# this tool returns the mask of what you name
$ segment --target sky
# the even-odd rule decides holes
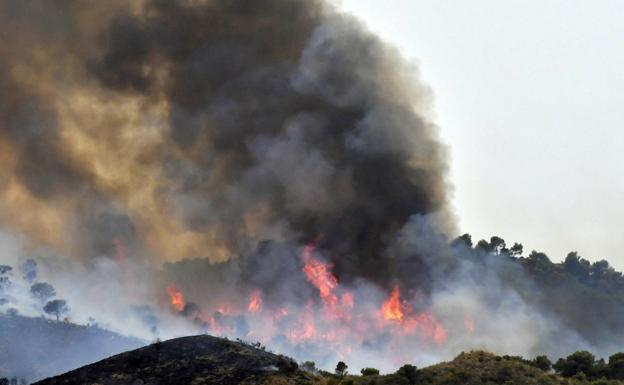
[[[449,145],[452,158],[450,179],[454,186],[453,203],[461,232],[471,233],[474,240],[499,235],[509,243],[521,242],[527,253],[534,249],[545,252],[555,261],[561,260],[573,249],[591,261],[606,259],[619,270],[624,269],[624,166],[624,22],[624,1],[547,0],[543,1],[493,0],[340,0],[339,7],[363,20],[370,29],[398,48],[405,57],[417,65],[423,79],[433,90],[435,108],[442,138]]]

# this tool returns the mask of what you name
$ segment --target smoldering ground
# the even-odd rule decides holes
[[[430,362],[453,355],[460,349],[482,347],[508,353],[530,353],[596,345],[529,301],[523,293],[532,293],[529,279],[503,262],[487,263],[481,271],[445,238],[456,230],[449,207],[448,151],[440,141],[431,111],[431,91],[419,80],[417,69],[350,16],[341,14],[324,0],[103,1],[0,1],[0,225],[22,243],[10,258],[37,257],[43,275],[72,306],[72,318],[82,323],[91,316],[111,329],[151,339],[201,331],[258,339],[303,359],[310,355],[325,363],[340,357],[389,369],[407,361]],[[398,308],[412,323],[409,330],[378,317],[395,286],[401,290]],[[166,288],[174,283],[196,307],[181,314],[170,306]],[[247,304],[253,291],[261,290],[265,317],[253,318]],[[509,340],[505,327],[513,327],[520,338]],[[315,245],[307,260],[301,257],[309,245]],[[220,309],[225,300],[234,310]]]

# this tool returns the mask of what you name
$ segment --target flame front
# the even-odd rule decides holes
[[[301,257],[301,278],[309,283],[315,294],[307,299],[304,305],[271,301],[271,297],[264,298],[265,294],[260,288],[249,289],[247,297],[238,299],[230,293],[224,293],[223,297],[215,296],[209,298],[208,312],[199,311],[194,320],[205,330],[213,334],[227,336],[242,335],[248,338],[259,339],[264,343],[286,341],[289,345],[302,347],[317,343],[330,348],[338,354],[346,355],[359,345],[369,342],[366,336],[383,333],[399,339],[412,338],[423,343],[444,344],[448,338],[446,329],[431,310],[416,311],[418,298],[403,298],[398,285],[394,287],[386,300],[376,304],[358,298],[358,292],[341,285],[332,271],[332,265],[324,262],[316,254],[316,242],[304,247]],[[172,308],[179,313],[185,309],[185,300],[181,291],[173,283],[168,289]]]

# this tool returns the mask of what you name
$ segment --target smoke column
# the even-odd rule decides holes
[[[2,222],[63,253],[81,259],[114,252],[116,241],[169,261],[202,256],[216,261],[230,258],[266,239],[298,239],[306,242],[318,237],[337,260],[337,270],[344,276],[374,275],[376,280],[384,280],[384,266],[379,257],[388,239],[414,213],[446,212],[445,151],[437,139],[436,128],[426,117],[429,94],[395,53],[348,16],[338,15],[323,1],[159,1],[95,4],[80,2],[3,2],[2,7],[1,136],[3,158],[2,189]]]

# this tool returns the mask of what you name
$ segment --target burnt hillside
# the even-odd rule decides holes
[[[234,385],[241,384],[311,384],[318,383],[319,378],[311,374],[298,370],[297,364],[289,358],[271,353],[254,346],[206,335],[173,339],[121,354],[67,373],[63,375],[38,382],[38,385],[100,384],[115,385],[138,384],[167,385],[192,384],[196,385],[209,384]]]

